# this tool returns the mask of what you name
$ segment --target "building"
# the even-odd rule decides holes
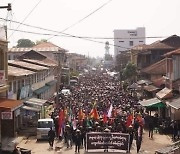
[[[165,57],[163,55],[168,53],[179,48],[180,46],[180,37],[176,35],[173,35],[161,41],[157,41],[152,43],[148,45],[139,45],[135,47],[134,47],[130,50],[131,54],[131,62],[135,64],[140,72],[142,73],[142,71],[150,73],[150,69],[154,68],[154,66],[158,66],[153,64],[157,63],[160,67],[164,61],[162,61],[161,60]],[[163,75],[165,73],[161,72],[163,73],[159,73],[159,75]],[[161,61],[162,62],[161,64],[160,61]],[[152,64],[152,67],[149,66],[151,66]],[[147,68],[148,67],[150,68]]]
[[[70,70],[71,71],[77,72],[75,71],[81,71],[86,67],[88,63],[88,59],[83,55],[82,55],[75,53],[68,53],[67,56],[67,62],[69,66]]]
[[[114,58],[116,58],[116,56],[122,52],[130,49],[135,46],[142,44],[145,44],[146,43],[145,36],[145,28],[143,27],[139,27],[136,29],[129,29],[125,30],[115,29],[114,32]]]
[[[23,99],[29,97],[30,95],[37,98],[41,99],[45,99],[48,100],[56,91],[54,87],[53,87],[51,91],[51,86],[47,86],[49,85],[56,86],[56,82],[54,74],[54,67],[48,67],[42,66],[28,62],[16,60],[10,60],[8,61],[9,69],[9,86],[10,84],[9,92],[13,98],[14,99]],[[27,94],[25,96],[24,91],[27,90],[28,90]],[[53,84],[49,84],[52,82],[53,82]]]
[[[19,121],[20,111],[21,106],[23,105],[21,101],[17,100],[9,99],[7,97],[9,85],[8,87],[8,66],[7,59],[8,43],[6,40],[6,32],[5,28],[1,27],[0,30],[0,143],[3,147],[4,143],[4,139],[8,137],[14,137],[16,134],[17,129]]]
[[[12,48],[8,49],[8,59],[10,60],[14,60],[26,53],[30,51],[35,51],[47,57],[52,60],[56,61],[57,62],[57,66],[55,78],[57,81],[56,87],[56,91],[58,91],[60,87],[61,84],[62,68],[65,65],[67,57],[67,50],[64,49],[50,42],[41,42],[41,43],[31,48]],[[32,59],[38,60],[36,56],[38,54],[33,54],[35,55],[31,55]],[[28,59],[25,57],[23,57],[23,59]],[[57,99],[56,101],[58,101]]]

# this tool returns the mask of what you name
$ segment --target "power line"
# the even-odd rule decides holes
[[[113,40],[118,39],[148,39],[161,38],[165,38],[169,36],[156,36],[140,37],[133,38],[129,37],[120,37],[116,38],[112,37],[95,37],[83,36],[79,36],[66,33],[57,31],[44,28],[40,27],[27,24],[22,23],[17,21],[11,20],[10,20],[3,18],[0,17],[1,20],[3,20],[11,22],[18,24],[19,24],[29,27],[38,29],[52,32],[62,34],[64,35],[50,34],[44,34],[47,35],[61,36],[68,37],[73,37],[80,38],[95,39],[115,39]],[[20,30],[21,32],[34,33],[36,34],[36,32],[32,32],[24,31]],[[43,35],[43,33],[38,33],[41,35]],[[12,28],[11,30],[13,30]]]
[[[53,35],[54,37],[54,34],[43,33],[35,32],[25,31],[21,30],[13,29],[8,28],[8,30],[11,30],[21,32],[32,34],[40,35],[44,35],[48,36]],[[73,36],[74,37],[70,36],[64,36],[67,37],[77,38],[89,41],[98,43],[103,44],[105,44],[105,42],[99,41],[94,40],[86,38]],[[130,48],[124,47],[116,45],[110,44],[109,45],[122,48],[127,49],[132,49]],[[61,35],[57,35],[56,33],[56,36],[63,36]]]
[[[78,24],[87,18],[95,13],[101,9],[113,0],[109,0],[109,1],[105,3],[93,11],[89,14],[78,21],[68,27],[61,31],[62,32],[64,32]],[[54,37],[54,36],[48,39],[49,40]]]
[[[52,34],[43,33],[35,32],[26,31],[15,29],[8,29],[10,30],[17,31],[21,32],[34,34],[39,35],[44,35],[49,36],[47,35],[52,36],[50,35],[56,36],[77,38],[89,41],[98,43],[105,44],[105,42],[93,40],[91,39],[130,39],[128,38],[119,38],[103,37],[105,38],[101,37],[83,37],[69,34],[56,31],[47,29],[45,28],[34,26],[26,24],[21,23],[21,25],[27,26],[33,28],[35,28],[48,31],[59,33],[64,35]],[[121,46],[110,44],[109,45],[116,47],[118,47],[126,49],[132,49],[130,48],[129,48]],[[153,37],[139,37],[142,38],[165,38],[162,36],[155,36]],[[17,23],[19,24],[20,22],[9,20],[2,18],[0,18],[1,19],[12,22]],[[133,37],[132,39],[134,39]],[[139,39],[138,37],[137,39]]]
[[[32,13],[42,0],[39,0],[38,2],[28,14],[18,26],[16,29],[18,29],[22,24],[30,15]],[[16,32],[14,30],[11,35],[10,35],[8,39]]]

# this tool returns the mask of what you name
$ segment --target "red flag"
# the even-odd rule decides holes
[[[139,114],[138,113],[137,117],[136,117],[139,123],[139,124],[143,126],[143,120],[141,115]]]
[[[103,114],[103,122],[104,124],[107,123],[107,113],[105,111]]]
[[[79,111],[79,115],[78,116],[79,120],[83,120],[85,118],[85,114],[82,109],[82,107]]]
[[[97,109],[95,107],[91,110],[90,115],[90,117],[96,119],[96,120],[99,119],[99,115]]]
[[[59,126],[58,133],[58,137],[61,133],[62,135],[62,129],[64,121],[64,111],[62,110],[60,110],[59,115],[59,121],[58,122]]]
[[[127,118],[126,123],[126,127],[129,127],[132,123],[133,119],[133,115],[131,113]]]

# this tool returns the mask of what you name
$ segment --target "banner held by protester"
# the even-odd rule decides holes
[[[86,134],[86,142],[87,152],[97,152],[96,150],[98,149],[102,151],[106,149],[117,151],[122,151],[127,152],[129,148],[129,134],[121,133],[102,132],[91,132]]]

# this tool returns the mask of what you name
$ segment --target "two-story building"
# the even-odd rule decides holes
[[[4,139],[8,138],[6,137],[14,137],[16,134],[16,130],[18,123],[18,121],[16,120],[20,115],[20,107],[23,105],[21,101],[17,100],[9,99],[7,97],[9,85],[8,87],[8,66],[7,59],[8,43],[6,37],[6,31],[4,27],[0,27],[0,144],[2,144],[2,148],[5,143],[4,144]]]

